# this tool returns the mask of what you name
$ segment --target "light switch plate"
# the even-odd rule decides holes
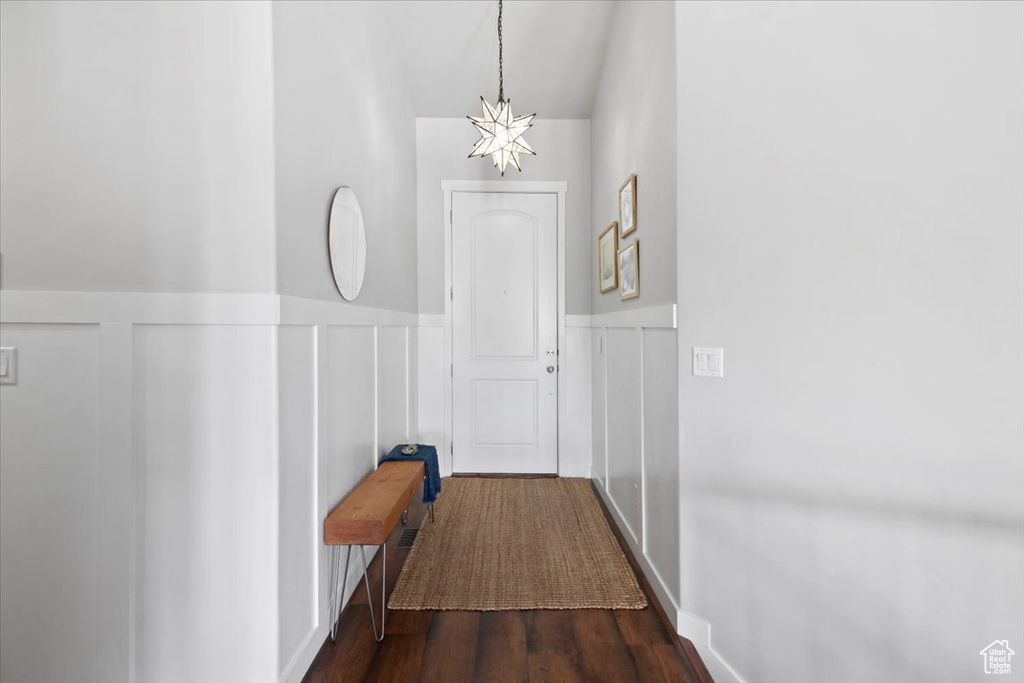
[[[0,384],[17,384],[17,349],[14,347],[0,347]]]
[[[698,347],[692,347],[693,356],[692,375],[699,377],[713,377],[724,378],[724,348]]]

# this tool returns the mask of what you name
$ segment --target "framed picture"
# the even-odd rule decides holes
[[[620,237],[628,234],[634,231],[637,227],[637,179],[635,174],[631,174],[622,185],[619,190],[618,200],[619,214]]]
[[[619,288],[621,300],[639,297],[639,265],[638,242],[635,238],[631,243],[618,252]]]
[[[617,262],[618,248],[618,223],[613,221],[598,237],[598,268],[600,293],[605,293],[618,288],[618,266]]]

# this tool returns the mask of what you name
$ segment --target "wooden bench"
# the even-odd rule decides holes
[[[329,514],[324,523],[324,542],[331,547],[331,590],[329,606],[331,617],[331,639],[335,641],[341,604],[346,589],[348,569],[353,545],[359,546],[364,568],[364,576],[375,639],[378,643],[384,639],[386,605],[386,542],[400,517],[405,521],[404,512],[413,496],[423,482],[425,467],[423,462],[413,461],[389,462],[382,463],[369,475]],[[381,603],[382,625],[378,636],[369,584],[364,545],[380,545],[382,555],[382,596]],[[341,593],[337,593],[339,563],[338,554],[342,545],[348,546]]]

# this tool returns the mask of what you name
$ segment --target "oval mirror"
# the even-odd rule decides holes
[[[366,250],[364,222],[358,200],[350,187],[340,187],[336,192],[331,206],[329,222],[329,250],[333,275],[337,288],[344,299],[351,301],[358,296],[364,279]]]

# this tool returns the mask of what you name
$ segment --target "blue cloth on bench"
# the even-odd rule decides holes
[[[399,444],[394,447],[388,455],[382,458],[381,462],[392,461],[421,461],[425,463],[425,478],[423,488],[423,503],[433,503],[441,489],[441,480],[436,449],[433,445],[417,444],[418,450],[416,454],[406,455],[402,453],[402,449],[406,447],[406,444]]]

